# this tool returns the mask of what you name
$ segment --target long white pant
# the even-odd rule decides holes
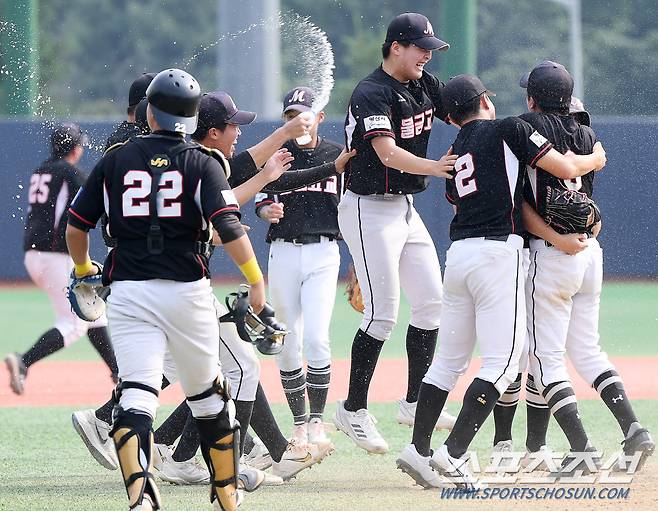
[[[528,328],[530,339],[530,368],[537,384],[543,387],[559,381],[569,381],[564,358],[566,352],[578,373],[591,385],[598,376],[613,367],[606,354],[600,349],[598,328],[600,297],[602,285],[602,251],[597,240],[590,238],[586,249],[572,257],[553,247],[549,247],[541,240],[532,240],[531,245],[531,262],[526,292],[527,296]]]
[[[525,342],[525,307],[522,238],[511,234],[507,242],[472,238],[453,242],[447,254],[438,352],[423,381],[448,392],[453,389],[458,379],[467,370],[477,340],[482,356],[482,364],[477,377],[493,384],[501,396],[518,374],[519,362]]]
[[[440,264],[434,244],[422,220],[413,206],[412,195],[390,196],[362,196],[346,191],[338,207],[338,219],[341,232],[350,250],[362,292],[365,308],[361,329],[372,337],[383,341],[388,340],[397,321],[401,286],[409,302],[411,310],[410,324],[420,329],[431,330],[438,328],[441,312],[442,285]]]
[[[280,240],[273,241],[270,248],[268,268],[268,282],[271,301],[278,318],[285,323],[290,333],[286,335],[283,350],[276,358],[279,369],[283,371],[292,371],[302,367],[302,351],[309,366],[317,368],[325,367],[331,363],[329,330],[335,299],[340,260],[339,248],[337,242],[324,237],[320,243],[298,245]]]
[[[121,380],[140,383],[159,390],[162,380],[165,351],[169,349],[175,362],[182,389],[188,398],[208,390],[221,372],[219,362],[219,330],[214,296],[208,278],[192,282],[178,282],[166,280],[118,281],[111,284],[111,293],[108,299],[108,317]],[[121,408],[143,411],[155,419],[158,402],[157,396],[139,389],[124,389],[120,399]],[[188,402],[195,417],[216,415],[222,410],[223,402],[219,394],[214,394],[202,400]]]
[[[46,292],[55,313],[55,322],[54,327],[62,334],[65,346],[68,346],[76,341],[82,336],[86,334],[88,328],[105,327],[108,321],[104,315],[93,323],[86,322],[77,317],[71,310],[71,306],[66,294],[70,274],[73,267],[73,262],[67,253],[34,251],[29,250],[25,252],[24,264],[32,281],[40,288]]]

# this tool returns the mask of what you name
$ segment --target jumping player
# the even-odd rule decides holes
[[[409,372],[407,394],[399,403],[398,422],[412,425],[420,383],[433,357],[438,332],[442,290],[440,265],[434,244],[422,220],[413,206],[413,194],[421,192],[428,186],[428,176],[448,177],[456,157],[447,154],[437,161],[425,158],[433,118],[444,120],[446,116],[441,103],[443,83],[424,69],[434,50],[447,50],[449,45],[435,37],[430,21],[421,14],[407,13],[398,16],[390,23],[382,50],[383,64],[357,85],[351,97],[345,127],[347,150],[356,149],[356,156],[351,160],[345,175],[345,193],[338,207],[339,227],[353,258],[365,305],[363,319],[352,344],[349,390],[347,399],[339,402],[333,420],[338,429],[345,433],[360,447],[372,453],[387,453],[388,445],[378,431],[367,407],[368,390],[383,344],[389,338],[397,320],[401,286],[411,305],[411,316],[406,338]],[[444,414],[438,426],[450,429],[455,418]]]

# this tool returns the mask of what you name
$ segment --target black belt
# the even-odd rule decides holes
[[[484,239],[487,240],[497,241],[506,242],[508,241],[509,235],[501,235],[497,236],[485,236]]]
[[[274,240],[280,240],[298,245],[303,245],[316,243],[320,243],[323,237],[331,241],[335,239],[335,236],[331,235],[317,235],[308,234],[304,235],[301,235],[295,238],[274,238]]]
[[[214,247],[211,243],[198,241],[191,241],[173,240],[164,238],[163,243],[163,247],[165,251],[182,253],[188,252],[209,257],[213,254]],[[147,239],[122,239],[117,241],[117,247],[133,249],[145,253],[149,253]]]

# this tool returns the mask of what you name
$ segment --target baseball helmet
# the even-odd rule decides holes
[[[194,133],[197,127],[198,113],[201,96],[201,89],[195,78],[183,70],[173,68],[162,71],[156,75],[146,90],[146,96],[154,117],[157,122],[162,129],[186,134]]]

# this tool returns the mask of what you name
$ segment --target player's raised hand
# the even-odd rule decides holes
[[[286,122],[283,127],[284,131],[289,139],[295,139],[309,133],[314,121],[314,116],[309,112],[304,112],[299,114],[292,119]]]
[[[352,157],[356,155],[356,150],[352,149],[351,151],[347,152],[346,148],[343,148],[343,150],[335,161],[336,170],[339,174],[344,172],[347,163]]]
[[[276,181],[285,171],[289,169],[294,158],[290,152],[286,149],[279,149],[267,161],[261,172],[265,175],[269,182]]]
[[[555,240],[554,246],[559,250],[569,255],[575,255],[583,250],[587,247],[587,235],[582,233],[573,233],[569,234],[563,234],[558,236]]]
[[[431,160],[430,171],[429,175],[451,179],[453,178],[452,172],[456,161],[459,157],[458,155],[452,154],[452,148],[450,148],[449,151],[438,160]]]
[[[284,203],[273,203],[268,205],[261,208],[259,212],[259,216],[270,223],[277,224],[284,215]]]

